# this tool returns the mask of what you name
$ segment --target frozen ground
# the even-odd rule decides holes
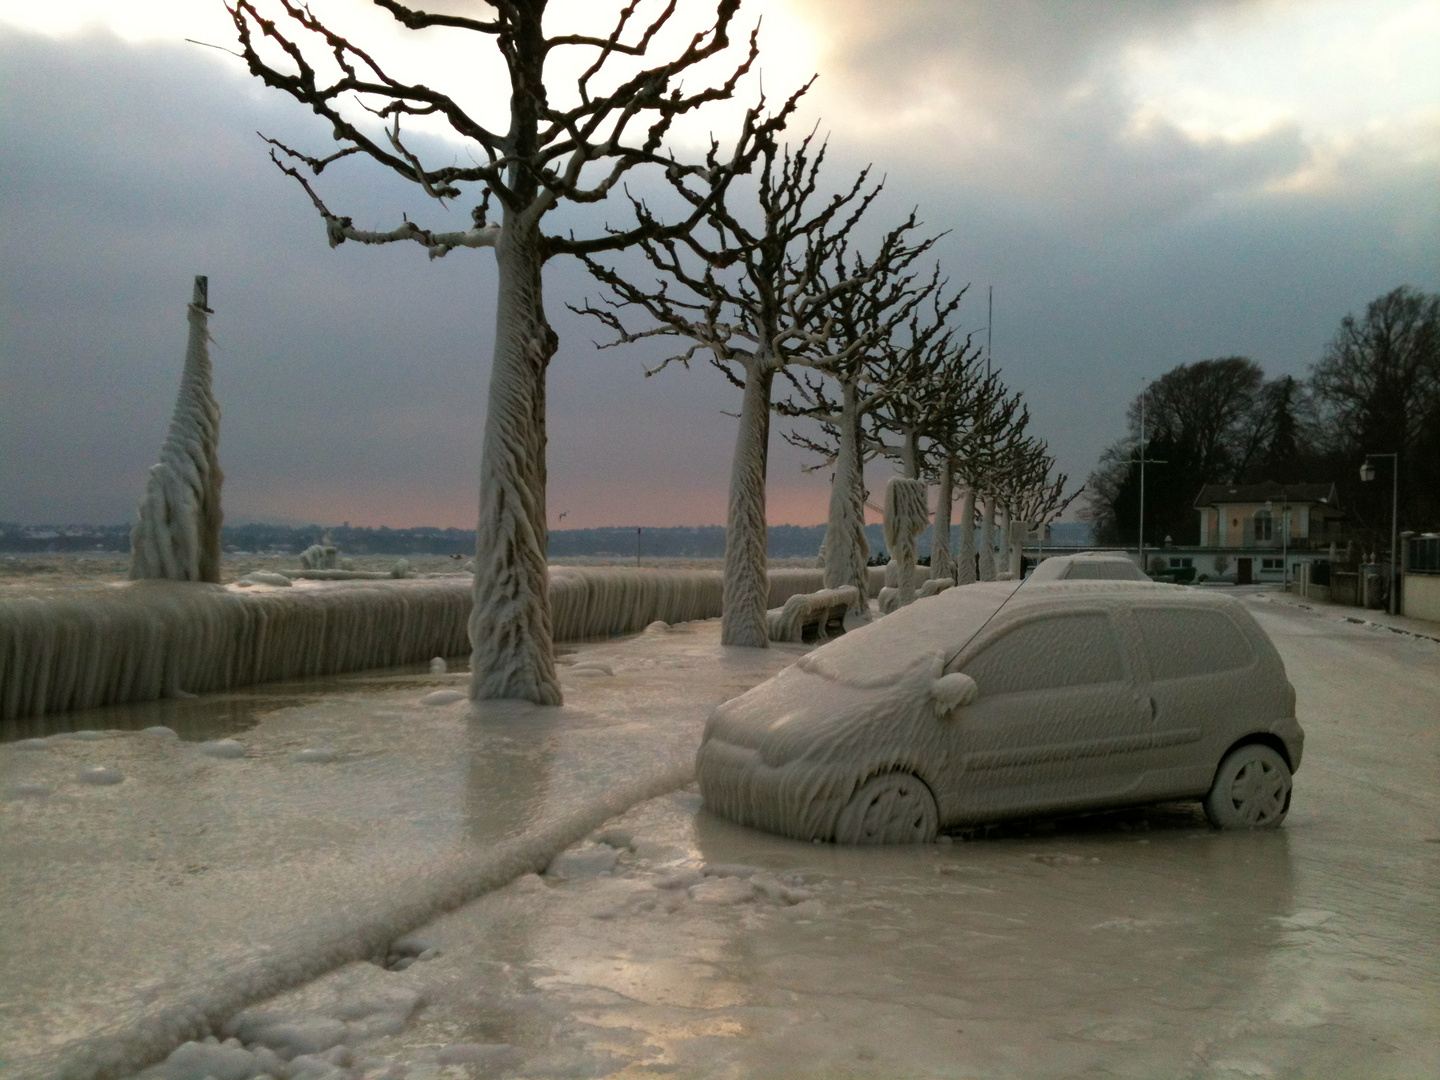
[[[463,705],[419,706],[418,697],[449,679],[408,676],[390,688],[356,684],[266,715],[242,737],[246,759],[215,758],[157,736],[49,740],[42,750],[0,747],[0,778],[12,795],[0,807],[0,1041],[16,1074],[42,1076],[60,1044],[108,1024],[119,1043],[207,1003],[218,1010],[238,972],[253,1010],[229,1017],[229,1032],[296,1060],[192,1046],[157,1075],[198,1078],[224,1058],[238,1078],[264,1067],[299,1078],[521,1076],[1428,1077],[1440,1076],[1440,927],[1433,902],[1440,882],[1440,645],[1257,600],[1253,608],[1286,661],[1309,740],[1290,818],[1278,833],[1213,834],[1191,806],[1172,806],[1006,829],[918,849],[847,850],[749,833],[705,814],[686,790],[658,796],[601,826],[605,802],[624,804],[681,776],[707,705],[778,668],[799,650],[720,655],[713,623],[582,649],[570,659],[608,659],[615,675],[568,673],[571,706],[534,732],[513,712],[467,723]],[[522,868],[589,834],[551,866],[424,924],[422,899],[460,882],[483,888],[487,859]],[[328,966],[331,973],[267,1002],[257,990]],[[82,784],[78,769],[109,764],[127,776],[119,785]],[[288,755],[304,747],[336,750],[335,762],[296,762]]]

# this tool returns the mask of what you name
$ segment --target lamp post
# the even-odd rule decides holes
[[[1367,453],[1360,469],[1360,478],[1362,482],[1372,482],[1376,475],[1374,467],[1369,463],[1371,458],[1390,458],[1392,463],[1392,518],[1388,609],[1391,614],[1397,614],[1398,602],[1396,583],[1396,571],[1398,516],[1398,453]]]

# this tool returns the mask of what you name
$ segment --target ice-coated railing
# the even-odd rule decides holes
[[[350,582],[310,589],[240,592],[201,583],[146,581],[60,598],[17,598],[0,601],[0,719],[13,719],[286,680],[396,666],[470,652],[466,626],[472,601],[468,578]],[[553,629],[556,640],[578,640],[634,632],[657,620],[672,623],[720,616],[723,580],[719,571],[557,567],[550,572]],[[781,606],[791,595],[821,588],[821,570],[782,569],[770,571],[770,606]]]

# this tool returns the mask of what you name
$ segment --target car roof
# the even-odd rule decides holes
[[[1149,580],[1127,555],[1117,553],[1095,552],[1083,552],[1071,554],[1052,556],[1042,560],[1031,574],[1028,581],[1056,581],[1065,579],[1075,566],[1092,567],[1100,566],[1122,568],[1129,573],[1123,578],[1106,578],[1102,580],[1127,580],[1142,581]]]

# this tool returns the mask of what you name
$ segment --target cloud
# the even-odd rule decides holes
[[[871,160],[889,177],[876,229],[917,205],[928,228],[952,230],[938,250],[953,281],[976,283],[962,314],[968,330],[985,326],[985,285],[996,286],[995,355],[1069,473],[1082,477],[1117,434],[1141,377],[1205,356],[1250,354],[1272,373],[1303,374],[1345,314],[1400,283],[1440,289],[1436,163],[1440,118],[1416,103],[1414,65],[1390,29],[1364,36],[1367,57],[1394,60],[1396,90],[1328,127],[1315,118],[1321,106],[1263,85],[1263,42],[1333,4],[1205,3],[969,4],[772,1],[765,48],[818,59],[822,72],[811,109],[830,119],[832,182]],[[268,163],[256,129],[317,150],[330,143],[324,125],[217,51],[77,30],[42,37],[0,28],[0,312],[0,519],[127,520],[164,434],[180,365],[190,275],[211,275],[227,509],[231,514],[356,523],[470,525],[494,322],[491,253],[460,251],[433,263],[419,249],[328,248],[309,201]],[[550,376],[550,507],[571,525],[716,523],[723,520],[737,394],[709,369],[643,379],[645,355],[594,350],[598,328],[562,306],[596,290],[575,264],[559,259],[547,267],[547,305],[562,342]],[[351,158],[323,175],[325,198],[363,224],[390,227],[404,210],[442,226],[445,214],[379,168]],[[777,441],[771,458],[773,520],[811,523],[824,518],[826,475],[802,476],[800,456]],[[1249,66],[1224,71],[1221,27]],[[1307,29],[1327,61],[1334,30]],[[1429,22],[1411,15],[1411,38],[1427,40]]]

